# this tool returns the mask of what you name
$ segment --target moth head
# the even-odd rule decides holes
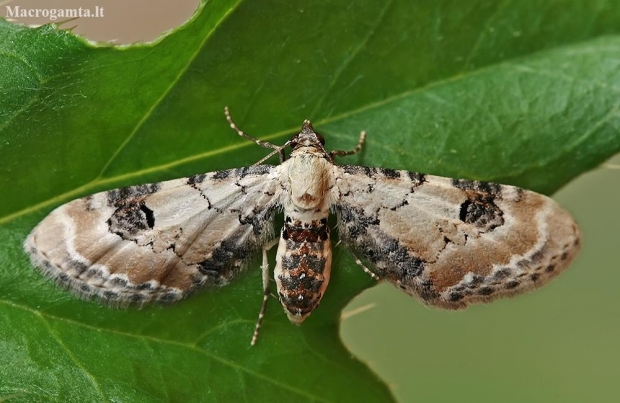
[[[311,147],[313,146],[322,149],[325,144],[325,140],[321,134],[315,132],[311,123],[309,120],[304,120],[302,127],[300,132],[292,136],[290,143],[291,148],[295,149],[299,147]]]

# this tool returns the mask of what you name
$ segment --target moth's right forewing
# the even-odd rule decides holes
[[[386,169],[349,166],[334,167],[339,199],[335,207],[339,215],[340,238],[354,253],[370,262],[376,274],[407,292],[419,297],[427,304],[450,309],[461,308],[476,302],[487,302],[495,298],[521,293],[544,284],[568,266],[580,248],[580,235],[578,227],[573,218],[553,200],[540,194],[510,186],[473,181],[459,180]]]

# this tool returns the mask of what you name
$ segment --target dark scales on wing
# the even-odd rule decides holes
[[[134,241],[139,234],[153,228],[155,224],[155,215],[153,210],[146,206],[145,199],[148,196],[159,191],[161,187],[159,183],[153,183],[122,188],[106,192],[108,205],[117,208],[107,222],[110,232],[116,234],[125,240]]]
[[[468,224],[472,224],[486,232],[490,231],[504,224],[503,213],[501,209],[495,204],[492,197],[488,196],[483,196],[477,195],[466,200],[460,207],[459,218],[464,222]]]
[[[137,199],[126,202],[123,206],[119,206],[108,220],[109,231],[117,235],[126,240],[135,241],[137,235],[154,227],[155,223],[155,216],[153,210],[147,207],[144,201]]]

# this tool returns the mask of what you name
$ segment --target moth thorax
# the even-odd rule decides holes
[[[306,210],[319,208],[324,202],[328,181],[329,170],[328,163],[325,159],[313,154],[302,154],[294,157],[290,162],[289,172],[288,170],[291,198],[292,203],[297,207]]]

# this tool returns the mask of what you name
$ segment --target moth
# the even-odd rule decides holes
[[[180,300],[208,286],[224,286],[242,275],[252,257],[262,250],[263,301],[251,343],[255,344],[270,293],[270,274],[267,250],[278,244],[274,272],[278,297],[291,323],[301,324],[319,304],[330,279],[332,255],[328,214],[336,213],[339,237],[365,271],[378,280],[385,280],[430,306],[457,310],[471,304],[519,294],[545,284],[568,267],[580,248],[580,231],[572,216],[549,197],[513,186],[427,175],[403,170],[336,164],[334,158],[360,152],[366,135],[362,131],[357,147],[350,151],[326,151],[324,139],[306,119],[300,131],[281,147],[253,138],[236,127],[226,107],[225,112],[231,127],[240,135],[274,151],[253,166],[199,174],[191,177],[106,191],[69,202],[52,211],[27,237],[24,246],[32,261],[47,276],[84,298],[95,297],[113,305],[145,304],[152,301],[167,302]],[[284,212],[284,222],[279,238],[274,235],[274,214]],[[280,165],[263,165],[264,159],[279,153]],[[283,151],[290,146],[288,159]]]

